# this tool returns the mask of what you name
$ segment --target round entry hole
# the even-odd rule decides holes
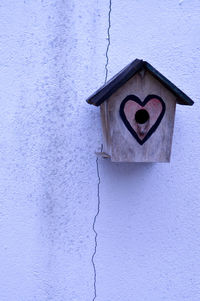
[[[135,121],[140,124],[143,124],[149,120],[149,116],[150,117],[148,112],[144,109],[141,109],[137,111],[135,115]]]

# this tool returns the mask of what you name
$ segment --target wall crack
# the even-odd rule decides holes
[[[107,38],[108,42],[106,52],[106,57],[105,72],[106,70],[105,79],[105,83],[107,82],[108,72],[109,57],[108,55],[111,41],[110,36],[111,22],[111,18],[112,4],[112,0],[109,0],[109,5],[108,20],[107,36]]]
[[[96,230],[96,221],[100,212],[100,187],[101,181],[99,169],[99,159],[97,156],[96,160],[97,180],[98,180],[97,185],[97,210],[96,214],[94,218],[93,225],[93,229],[95,236],[95,243],[94,252],[92,256],[92,263],[94,271],[94,294],[93,301],[95,301],[97,296],[97,291],[96,284],[97,274],[96,267],[94,259],[96,255],[97,249],[97,244],[98,244],[97,240],[98,236],[98,232]],[[109,56],[108,56],[110,45],[110,38],[111,20],[112,0],[109,0],[108,22],[107,35],[107,41],[108,41],[106,50],[106,54],[105,73],[105,84],[107,81],[108,76],[108,72]],[[101,153],[103,150],[103,145],[101,145]]]
[[[94,260],[95,254],[96,256],[97,246],[97,240],[98,234],[95,227],[97,218],[99,214],[100,210],[100,185],[101,181],[99,169],[99,159],[97,156],[96,161],[96,166],[98,182],[97,185],[97,199],[98,201],[97,206],[97,210],[96,214],[94,218],[93,225],[93,230],[95,234],[95,245],[94,252],[92,257],[92,261],[94,272],[94,296],[93,301],[95,300],[97,296],[96,283],[96,268]],[[101,152],[103,148],[103,144],[101,147]]]

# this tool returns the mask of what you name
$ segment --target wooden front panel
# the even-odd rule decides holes
[[[172,93],[168,90],[148,72],[146,70],[145,74],[138,73],[119,89],[105,102],[101,106],[101,110],[104,139],[104,151],[109,154],[113,162],[170,162],[170,157],[175,113],[176,99]]]

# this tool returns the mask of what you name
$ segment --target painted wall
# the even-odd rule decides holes
[[[200,158],[199,58],[200,50],[200,4],[198,0],[165,1],[151,0],[111,0],[78,1],[46,0],[27,0],[21,1],[1,0],[0,7],[0,53],[1,76],[0,83],[0,196],[0,301],[8,301],[134,301],[200,301]],[[96,160],[95,151],[100,150],[102,142],[99,110],[85,103],[86,98],[110,77],[136,57],[146,59],[196,101],[193,107],[177,106],[171,164],[114,164],[102,159]]]

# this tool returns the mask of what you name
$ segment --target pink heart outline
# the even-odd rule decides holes
[[[136,96],[134,95],[128,95],[122,102],[120,106],[120,111],[119,111],[121,118],[124,123],[126,127],[132,135],[137,141],[140,145],[143,145],[150,137],[155,131],[159,125],[165,113],[166,107],[166,106],[162,98],[156,95],[151,94],[146,97],[143,102]],[[153,99],[155,99],[159,101],[161,105],[161,109],[162,108],[160,113],[154,124],[152,125],[147,133],[143,139],[141,139],[131,125],[126,115],[125,110],[125,106],[128,101],[132,101],[136,103],[142,108],[144,108],[146,104],[152,100]]]

